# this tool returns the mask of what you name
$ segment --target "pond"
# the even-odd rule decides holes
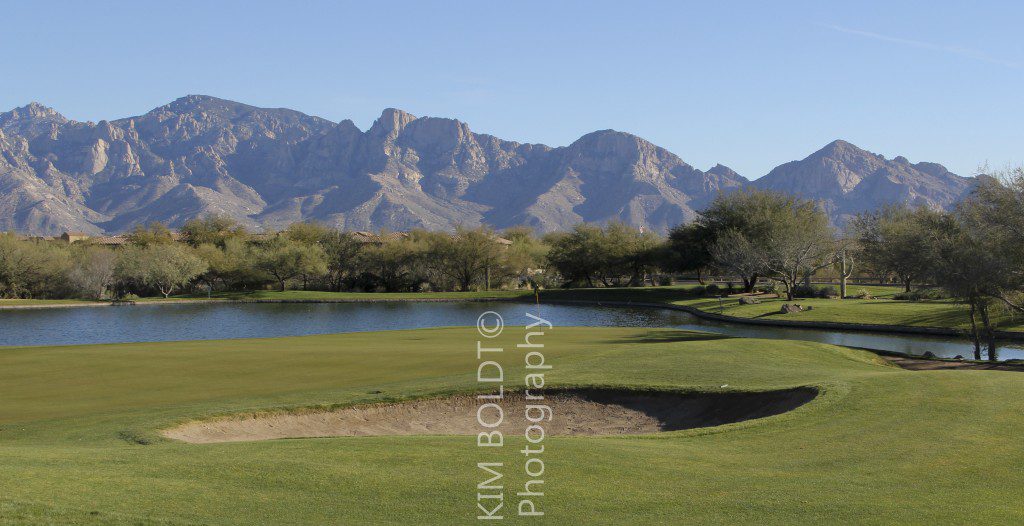
[[[0,311],[0,345],[52,345],[290,336],[329,333],[473,325],[481,312],[492,310],[502,314],[509,324],[524,324],[526,310],[536,313],[537,306],[522,303],[492,302],[369,302],[365,303],[225,303],[144,305],[116,307],[31,309]],[[967,340],[936,337],[755,326],[703,320],[685,312],[651,308],[571,305],[541,305],[541,314],[558,326],[613,326],[690,329],[746,337],[803,340],[920,355],[927,351],[943,357],[972,356],[972,347]],[[1000,352],[1000,359],[1024,358],[1024,344],[1003,345]]]

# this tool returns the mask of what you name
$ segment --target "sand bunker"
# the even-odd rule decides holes
[[[651,433],[714,426],[774,415],[792,410],[812,400],[817,394],[817,389],[806,387],[793,389],[755,393],[682,393],[604,389],[546,390],[544,403],[552,408],[553,419],[543,424],[548,435],[558,436],[582,436]],[[273,414],[249,418],[233,418],[189,423],[164,431],[166,437],[192,443],[207,443],[319,437],[401,435],[474,435],[482,430],[477,421],[478,399],[467,395],[396,403],[356,406],[332,411]],[[504,411],[504,422],[498,429],[510,434],[521,434],[527,425],[524,414],[526,402],[520,393],[507,394],[501,405]],[[484,419],[491,420],[495,415],[489,412]]]

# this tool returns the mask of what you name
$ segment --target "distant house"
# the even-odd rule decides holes
[[[90,237],[89,235],[83,232],[65,232],[58,238],[66,242],[72,243],[89,239]]]
[[[122,235],[106,236],[92,239],[93,242],[98,245],[109,246],[120,246],[124,245],[128,243],[128,239],[126,235],[120,234]]]
[[[380,237],[375,234],[371,232],[365,231],[355,231],[350,234],[353,240],[363,243],[376,244],[382,243]]]
[[[367,231],[354,231],[349,233],[352,239],[361,243],[378,245],[388,240],[402,239],[409,238],[409,233],[405,232],[392,232],[380,235]],[[498,244],[506,248],[514,243],[502,237],[494,236],[494,241]]]
[[[393,232],[380,235],[365,231],[354,231],[349,234],[355,241],[368,244],[378,245],[388,240],[409,238],[409,234],[404,232]]]

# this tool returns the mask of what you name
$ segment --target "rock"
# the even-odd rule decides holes
[[[801,306],[796,304],[783,304],[780,310],[781,313],[784,314],[797,313],[803,310]]]
[[[930,351],[926,351],[922,356],[924,358],[928,359],[932,359],[936,358],[936,355]]]
[[[743,296],[739,298],[739,304],[744,305],[748,305],[759,304],[762,302],[758,299],[753,297],[747,296]]]
[[[956,360],[962,360],[964,359],[962,355],[957,355],[953,358]]]

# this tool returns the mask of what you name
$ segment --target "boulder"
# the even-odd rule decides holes
[[[762,302],[758,299],[753,297],[747,296],[743,296],[739,298],[739,304],[744,305],[748,305],[759,304]]]
[[[926,351],[922,356],[924,358],[928,359],[932,359],[936,358],[936,355],[930,351]]]
[[[962,360],[965,358],[961,355],[956,355],[954,358],[954,360]]]
[[[783,304],[780,310],[781,313],[784,314],[797,313],[802,311],[804,309],[800,305],[796,304]]]

